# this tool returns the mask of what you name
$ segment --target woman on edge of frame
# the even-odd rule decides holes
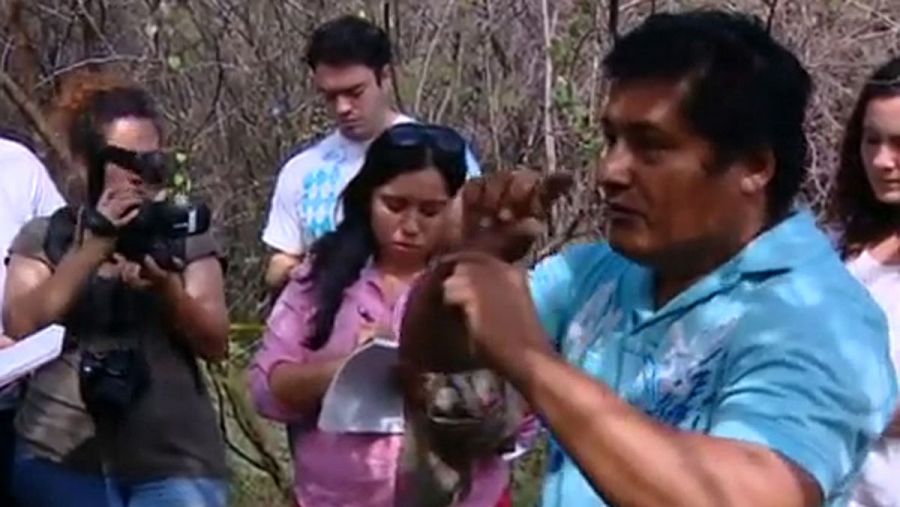
[[[877,69],[865,83],[846,127],[842,150],[830,212],[832,220],[839,226],[841,252],[851,273],[865,286],[884,311],[888,322],[891,352],[895,369],[900,373],[900,58],[894,58]],[[850,505],[856,507],[899,507],[900,503],[900,409],[898,406],[891,421],[882,436],[872,447],[854,489]]]

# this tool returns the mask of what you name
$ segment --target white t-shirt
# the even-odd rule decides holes
[[[22,226],[32,218],[50,215],[65,203],[42,163],[30,150],[17,142],[0,138],[0,249],[2,253],[0,265],[0,307],[2,307],[5,289],[6,269],[6,259],[10,245]],[[0,391],[0,409],[6,408],[14,402],[15,388],[11,386]],[[63,327],[54,325],[41,331],[41,333],[63,333]],[[4,328],[0,318],[0,332]]]
[[[850,505],[858,507],[900,507],[900,438],[883,438],[874,444],[862,470],[860,479],[856,486]],[[876,260],[865,250],[856,258],[848,262],[847,267],[856,278],[862,282],[884,311],[888,320],[892,361],[896,370],[900,373],[900,264],[885,265]]]
[[[267,222],[262,235],[262,241],[274,249],[290,254],[298,255],[307,249],[314,240],[333,230],[340,219],[338,202],[341,191],[362,167],[369,142],[352,141],[336,130],[331,134],[287,161],[281,169],[274,190]],[[480,170],[471,152],[467,152],[468,172],[470,176],[479,174]],[[408,116],[398,115],[393,125],[416,121]]]

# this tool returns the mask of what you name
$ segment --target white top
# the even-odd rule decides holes
[[[883,438],[874,444],[863,468],[850,505],[861,507],[900,507],[900,438]],[[876,260],[865,250],[856,258],[848,262],[847,266],[853,275],[865,285],[873,297],[884,310],[888,321],[890,338],[891,356],[896,370],[900,373],[900,264],[885,265]]]
[[[311,244],[313,240],[334,229],[338,216],[338,201],[340,193],[346,185],[361,169],[367,147],[371,141],[354,141],[342,135],[338,129],[325,138],[291,158],[281,167],[274,191],[267,222],[261,239],[270,247],[286,253],[298,255]],[[415,121],[407,116],[397,115],[393,125]]]
[[[65,203],[40,160],[27,148],[15,142],[0,138],[0,249],[5,259],[11,243],[22,226],[32,218],[50,215]],[[0,287],[5,287],[6,263],[0,264]],[[0,306],[2,304],[4,293],[0,292]],[[0,321],[0,331],[2,331],[2,321]]]
[[[50,215],[65,203],[40,160],[29,150],[17,142],[0,138],[0,249],[3,253],[0,267],[0,303],[2,308],[6,274],[6,260],[11,243],[22,226],[32,218]],[[58,342],[63,332],[63,327],[53,325],[37,333],[44,336],[53,335]],[[0,393],[0,409],[10,406],[12,393],[7,390]],[[0,333],[4,327],[0,318]]]

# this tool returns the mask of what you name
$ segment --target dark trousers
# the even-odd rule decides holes
[[[14,427],[14,422],[16,411],[15,409],[2,409],[0,412],[0,506],[5,506],[14,507],[17,505],[14,501],[11,492],[11,482],[15,450],[15,443],[16,439]]]

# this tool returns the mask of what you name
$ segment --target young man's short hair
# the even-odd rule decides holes
[[[385,31],[365,19],[356,16],[346,15],[329,21],[317,28],[311,38],[306,55],[306,63],[314,70],[320,64],[340,66],[347,65],[364,65],[380,76],[381,70],[391,62],[392,56],[390,41]]]

